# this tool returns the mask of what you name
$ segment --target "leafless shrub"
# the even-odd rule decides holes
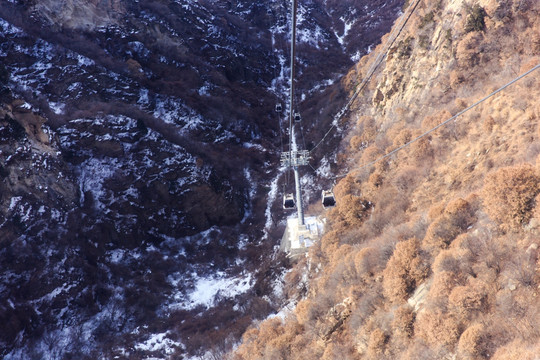
[[[429,269],[425,262],[424,256],[421,252],[420,247],[420,242],[415,237],[406,241],[401,242],[397,244],[394,253],[388,262],[383,274],[383,287],[385,296],[391,301],[396,302],[405,300],[414,290],[419,283],[427,277]]]
[[[427,231],[424,241],[428,246],[433,246],[439,248],[447,248],[450,243],[460,234],[476,221],[474,210],[470,204],[465,199],[456,199],[448,204],[443,213],[432,222]]]
[[[434,274],[433,280],[430,289],[428,297],[431,304],[437,307],[442,309],[446,309],[448,304],[448,298],[453,288],[461,284],[465,283],[465,279],[460,276],[448,271],[439,271]]]
[[[502,168],[493,173],[489,174],[484,183],[484,188],[482,193],[486,212],[495,220],[498,221],[503,229],[518,229],[523,225],[528,223],[532,215],[536,195],[540,193],[540,178],[533,167],[528,164],[520,165]]]
[[[458,42],[456,50],[456,57],[460,66],[464,68],[469,68],[474,66],[478,64],[480,60],[479,46],[483,38],[482,33],[475,32],[471,32],[463,37],[463,39]]]
[[[498,349],[495,353],[492,358],[494,360],[537,360],[540,352],[540,347],[538,343],[532,344],[526,342],[518,339],[513,341]]]
[[[455,345],[461,334],[462,330],[459,322],[453,314],[444,312],[442,310],[435,308],[428,308],[418,314],[415,326],[418,336],[431,345],[434,346]]]
[[[420,139],[415,142],[411,145],[411,157],[419,164],[423,164],[427,161],[431,160],[434,155],[434,150],[433,146],[431,142],[431,137],[427,136]]]
[[[484,288],[475,286],[456,286],[451,292],[449,298],[449,304],[454,312],[464,317],[468,317],[474,312],[485,310],[487,305],[487,295]]]
[[[386,228],[404,221],[406,217],[405,211],[409,205],[409,198],[404,194],[400,192],[392,185],[384,185],[377,193],[375,198],[372,200],[373,204],[373,209],[368,220],[364,223],[371,233],[371,237],[376,238]]]
[[[382,329],[376,328],[370,335],[368,343],[368,350],[367,352],[368,358],[376,359],[380,359],[384,355],[386,351],[386,347],[389,340],[389,337]]]
[[[357,273],[361,276],[371,277],[376,273],[382,270],[382,262],[380,258],[381,256],[379,249],[371,247],[367,247],[362,249],[355,254],[354,262]]]
[[[393,181],[393,185],[402,193],[412,191],[421,178],[421,174],[418,168],[414,166],[409,166],[400,170],[395,176]]]
[[[470,358],[474,359],[487,357],[487,347],[486,330],[484,324],[477,323],[470,326],[464,331],[459,340],[458,345],[458,350],[461,355],[465,358]]]
[[[482,124],[483,130],[488,133],[490,133],[495,125],[496,124],[494,119],[492,116],[488,116],[483,120]]]
[[[416,316],[413,308],[408,305],[402,305],[395,311],[394,315],[394,319],[392,323],[392,327],[394,334],[400,337],[407,338],[412,338],[414,334],[414,323]]]

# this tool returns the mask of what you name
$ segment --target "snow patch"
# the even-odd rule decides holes
[[[65,104],[64,103],[54,102],[49,102],[49,106],[52,111],[56,114],[59,115],[64,114],[65,106]]]
[[[176,352],[174,348],[178,348],[185,349],[184,345],[180,342],[174,341],[167,337],[170,333],[168,331],[164,333],[156,334],[151,335],[149,339],[142,343],[135,345],[135,349],[143,351],[155,352],[159,351],[164,352],[165,355],[170,355]]]
[[[189,306],[193,308],[200,305],[210,308],[218,296],[229,298],[231,298],[239,294],[246,292],[251,286],[251,274],[249,274],[244,278],[222,278],[218,276],[217,278],[200,278],[195,285],[195,290],[189,295]]]
[[[233,298],[249,290],[252,286],[252,275],[248,274],[241,277],[228,277],[222,272],[217,272],[214,276],[204,277],[197,277],[197,273],[192,275],[196,279],[193,290],[186,296],[180,292],[173,297],[179,302],[170,305],[170,309],[184,309],[188,310],[193,309],[199,306],[203,306],[208,309],[214,306],[217,301],[224,298]],[[171,279],[169,276],[169,281],[176,285],[184,279]]]

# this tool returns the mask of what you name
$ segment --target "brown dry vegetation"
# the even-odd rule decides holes
[[[540,70],[532,74],[448,124],[374,166],[353,171],[336,185],[337,208],[328,213],[330,231],[311,249],[307,262],[302,265],[308,279],[296,307],[282,320],[271,319],[252,326],[234,356],[238,359],[489,359],[537,359],[540,353],[540,129]],[[470,4],[446,0],[427,0],[421,2],[409,25],[401,36],[391,56],[354,106],[351,122],[352,129],[342,145],[348,157],[348,168],[355,169],[402,145],[435,126],[540,62],[540,2],[533,0],[480,0]],[[363,74],[377,55],[375,51],[346,77],[349,84],[354,74]]]

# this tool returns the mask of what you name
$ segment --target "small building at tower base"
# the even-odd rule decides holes
[[[310,246],[311,246],[323,236],[326,220],[315,216],[310,216],[304,218],[305,225],[299,225],[297,217],[291,217],[287,219],[287,223],[285,231],[281,241],[280,248],[283,251],[292,259],[296,259],[306,254]]]

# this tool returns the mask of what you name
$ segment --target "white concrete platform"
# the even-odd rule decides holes
[[[300,255],[305,254],[308,250],[316,241],[320,239],[324,231],[325,225],[325,220],[314,216],[304,218],[305,226],[299,226],[297,217],[291,217],[287,219],[287,225],[280,246],[281,250],[287,253],[289,257],[296,257]]]

